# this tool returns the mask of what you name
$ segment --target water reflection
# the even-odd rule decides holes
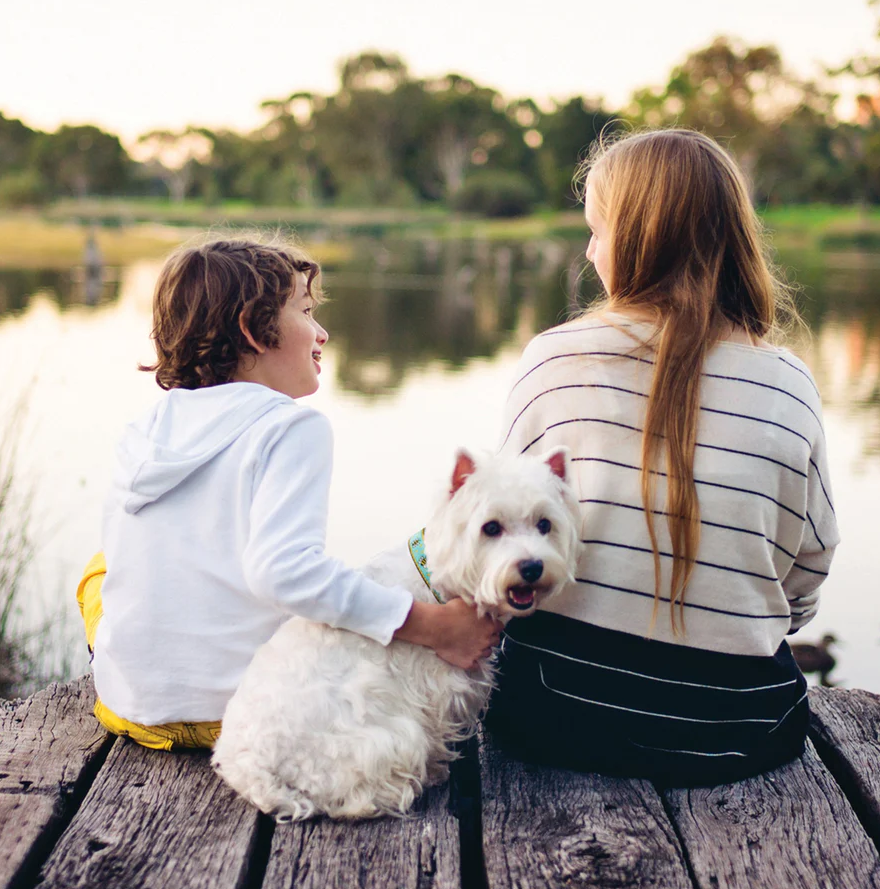
[[[802,313],[812,334],[810,339],[799,344],[799,350],[815,374],[826,408],[839,408],[858,422],[862,430],[860,451],[863,458],[876,458],[880,453],[880,298],[880,255],[853,251],[847,253],[825,254],[820,253],[783,255],[782,260],[793,269],[796,279],[803,290],[799,302]]]
[[[0,317],[25,311],[36,294],[47,294],[61,309],[77,305],[93,306],[100,303],[112,302],[118,299],[121,274],[121,268],[100,265],[100,276],[93,264],[60,269],[46,268],[18,268],[12,267],[0,268]]]
[[[567,271],[576,264],[572,245],[551,241],[537,242],[527,246],[456,241],[408,241],[392,243],[360,242],[349,264],[325,271],[326,287],[331,300],[322,310],[322,317],[340,354],[338,381],[345,389],[372,396],[388,394],[400,386],[408,372],[438,359],[451,369],[463,367],[471,358],[492,357],[513,338],[522,342],[541,329],[557,323],[579,299],[591,299],[596,292],[595,284]]]

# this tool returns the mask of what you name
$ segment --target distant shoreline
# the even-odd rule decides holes
[[[82,261],[85,227],[94,226],[105,263],[122,264],[136,259],[162,256],[178,244],[203,231],[257,228],[291,233],[303,240],[323,262],[334,262],[346,253],[346,241],[361,236],[405,238],[482,239],[493,241],[521,241],[560,238],[567,240],[586,239],[581,211],[547,211],[509,219],[490,219],[459,215],[441,208],[417,208],[269,207],[237,202],[210,205],[194,201],[175,203],[163,199],[99,198],[62,200],[39,209],[0,211],[0,266],[75,265]],[[780,250],[880,250],[880,208],[815,204],[767,208],[761,214],[775,247]]]

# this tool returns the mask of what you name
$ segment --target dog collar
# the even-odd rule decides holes
[[[433,587],[431,583],[431,573],[428,567],[424,536],[424,527],[411,536],[408,543],[409,551],[415,565],[420,575],[439,604],[446,604],[441,596]]]

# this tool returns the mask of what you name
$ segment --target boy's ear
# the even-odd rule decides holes
[[[459,449],[456,454],[456,462],[453,471],[450,492],[450,498],[462,487],[466,480],[476,469],[476,464],[472,456],[464,449]]]
[[[240,312],[238,316],[238,322],[241,332],[251,347],[255,350],[257,354],[261,354],[266,351],[266,347],[255,340],[245,322],[243,316],[243,312]]]

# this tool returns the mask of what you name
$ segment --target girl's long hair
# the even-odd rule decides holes
[[[657,333],[652,339],[654,370],[643,431],[641,482],[642,499],[654,558],[655,598],[652,627],[659,611],[661,578],[660,557],[654,516],[657,473],[665,471],[667,486],[665,510],[672,547],[670,615],[674,636],[683,631],[684,595],[694,567],[700,539],[700,509],[693,472],[700,402],[700,377],[707,353],[735,324],[757,338],[772,337],[779,329],[778,318],[782,308],[796,318],[791,291],[775,276],[765,250],[760,226],[743,176],[732,157],[712,139],[692,131],[675,129],[636,133],[599,146],[578,171],[604,219],[610,240],[610,259],[605,310],[637,309],[655,322]]]

